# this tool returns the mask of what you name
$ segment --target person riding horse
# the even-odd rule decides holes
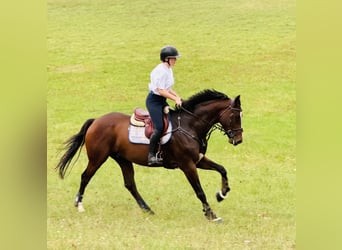
[[[176,105],[181,106],[182,102],[181,98],[179,96],[172,88],[174,84],[174,79],[172,67],[176,64],[176,59],[180,57],[180,55],[175,47],[169,45],[162,48],[160,52],[160,59],[162,63],[158,64],[152,71],[150,75],[149,92],[146,99],[146,106],[150,114],[153,123],[154,129],[150,139],[148,159],[148,166],[159,166],[163,164],[163,159],[157,156],[158,146],[159,141],[162,136],[163,130],[163,116],[164,108],[169,105],[166,100],[169,99],[175,101]]]
[[[169,121],[174,127],[170,142],[161,146],[164,156],[163,163],[158,167],[164,167],[168,169],[179,169],[183,172],[203,206],[202,210],[206,218],[211,221],[223,221],[213,211],[208,202],[204,191],[201,185],[197,169],[214,170],[221,174],[221,188],[216,194],[217,201],[220,202],[225,199],[230,191],[228,180],[227,171],[223,166],[211,160],[205,155],[210,134],[217,129],[227,136],[230,144],[236,146],[243,142],[243,128],[241,127],[242,109],[239,95],[234,98],[229,98],[226,94],[213,90],[206,89],[181,102],[182,107],[168,112]],[[61,178],[63,178],[74,157],[80,152],[85,144],[88,160],[87,166],[82,174],[78,192],[75,199],[74,204],[80,212],[84,212],[83,199],[86,187],[97,171],[109,157],[115,160],[121,168],[125,185],[143,211],[155,214],[141,196],[136,186],[133,163],[143,166],[148,166],[147,157],[149,150],[149,145],[129,142],[130,115],[117,112],[110,112],[99,117],[87,119],[79,131],[68,139],[65,143],[65,152],[56,167]]]

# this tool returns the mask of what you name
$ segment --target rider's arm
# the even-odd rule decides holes
[[[166,98],[170,99],[176,102],[177,105],[181,105],[182,102],[180,97],[178,96],[176,92],[171,89],[169,91],[164,89],[157,88],[158,93],[162,96]]]

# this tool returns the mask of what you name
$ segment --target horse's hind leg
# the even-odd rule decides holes
[[[219,202],[226,198],[230,189],[228,181],[227,173],[226,169],[222,166],[210,160],[206,157],[202,157],[204,158],[197,164],[197,168],[208,170],[214,170],[220,173],[222,178],[222,185],[221,190],[216,193],[216,197]]]
[[[119,157],[113,157],[118,163],[119,164],[122,171],[125,186],[130,192],[142,210],[151,214],[155,214],[154,213],[149,206],[148,206],[139,193],[137,189],[134,177],[134,170],[132,162],[131,162]]]
[[[87,186],[89,182],[96,172],[105,161],[106,161],[107,157],[106,157],[103,159],[95,161],[89,160],[87,167],[81,176],[81,181],[79,190],[76,196],[74,205],[77,207],[79,212],[83,212],[84,210],[82,201],[86,186]]]

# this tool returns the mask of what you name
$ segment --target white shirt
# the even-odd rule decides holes
[[[153,92],[154,94],[159,95],[157,88],[161,89],[168,90],[174,85],[174,81],[173,72],[171,68],[167,67],[164,63],[160,63],[153,69],[150,75],[150,77],[149,90]]]

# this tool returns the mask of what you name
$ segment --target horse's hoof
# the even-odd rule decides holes
[[[223,195],[221,190],[217,192],[216,195],[217,201],[220,202],[227,198],[228,194],[228,193],[225,195]]]
[[[78,203],[77,207],[79,212],[84,212],[85,210],[83,206],[82,202],[78,202]]]
[[[152,215],[156,214],[150,209],[146,210],[144,210],[145,212],[151,215]]]
[[[148,208],[149,209],[145,208],[142,208],[142,210],[145,214],[146,213],[153,215],[155,214],[152,210]]]
[[[214,219],[211,221],[217,223],[222,223],[223,221],[224,220],[220,217],[218,217]]]

